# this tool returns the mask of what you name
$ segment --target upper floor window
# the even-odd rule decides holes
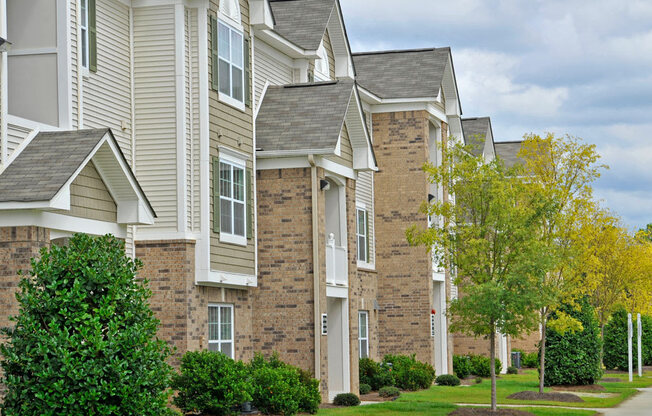
[[[317,52],[319,56],[319,58],[315,60],[315,74],[314,72],[315,81],[326,81],[330,80],[330,64],[327,52],[323,42],[322,42]]]
[[[369,234],[368,217],[368,213],[365,209],[361,208],[357,208],[356,211],[357,222],[356,231],[358,258],[358,262],[369,263]]]
[[[97,68],[96,39],[96,0],[80,0],[80,15],[81,57],[81,65],[86,70],[95,72]]]
[[[246,218],[245,197],[246,193],[245,178],[245,167],[228,161],[220,161],[220,238],[228,242],[241,243],[246,244]]]
[[[209,305],[208,310],[208,349],[211,351],[220,351],[232,359],[234,356],[233,317],[233,305],[217,304],[219,305]]]
[[[236,30],[221,21],[218,21],[218,63],[219,93],[231,98],[237,102],[243,104],[244,102],[244,66],[243,51],[244,45],[242,32]]]

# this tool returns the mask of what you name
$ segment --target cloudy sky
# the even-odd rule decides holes
[[[356,52],[374,50],[451,46],[464,117],[490,116],[496,141],[518,140],[526,133],[552,132],[577,136],[597,145],[602,161],[610,166],[595,186],[597,196],[632,228],[652,222],[652,55],[652,0],[453,0],[340,0],[352,49]]]

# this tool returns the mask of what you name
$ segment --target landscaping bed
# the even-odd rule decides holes
[[[526,411],[515,409],[510,409],[500,408],[494,412],[489,408],[474,408],[466,407],[464,408],[459,408],[448,415],[453,416],[535,416],[534,414]]]
[[[585,401],[578,396],[573,394],[568,393],[548,392],[541,393],[533,391],[521,391],[507,396],[507,399],[517,400],[538,401],[552,401],[568,403],[580,403]]]

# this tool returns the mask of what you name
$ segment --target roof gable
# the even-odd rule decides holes
[[[317,50],[321,42],[335,5],[335,0],[270,0],[270,4],[275,22],[274,31],[289,41],[302,48],[308,50]]]
[[[509,142],[494,142],[495,150],[496,154],[503,162],[507,168],[511,168],[516,165],[522,162],[521,158],[518,155],[523,141],[511,141]]]
[[[491,127],[491,122],[489,117],[481,117],[479,118],[472,118],[462,119],[462,125],[465,144],[470,147],[470,150],[472,154],[478,157],[482,156],[491,157],[494,155],[486,153],[493,153],[493,139]]]

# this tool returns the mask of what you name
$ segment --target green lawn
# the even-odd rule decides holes
[[[400,398],[395,401],[350,408],[324,409],[319,411],[318,415],[392,415],[406,413],[417,415],[446,415],[456,408],[454,403],[490,404],[490,380],[486,379],[480,384],[466,387],[462,386],[454,387],[434,386],[427,390],[411,393],[403,393]],[[634,382],[629,383],[627,374],[606,374],[605,377],[622,379],[622,382],[610,383],[598,383],[605,387],[607,393],[615,393],[619,396],[605,398],[583,397],[584,403],[537,402],[507,399],[506,397],[513,393],[526,390],[538,391],[538,376],[536,370],[527,370],[523,374],[513,375],[501,375],[498,380],[497,391],[498,404],[513,404],[542,405],[577,407],[579,410],[573,410],[549,408],[522,408],[539,416],[567,415],[572,416],[587,416],[596,414],[592,411],[581,410],[582,407],[593,408],[613,407],[637,392],[635,388],[652,386],[652,372],[646,372],[642,378],[634,377]],[[552,391],[547,387],[544,391]]]

